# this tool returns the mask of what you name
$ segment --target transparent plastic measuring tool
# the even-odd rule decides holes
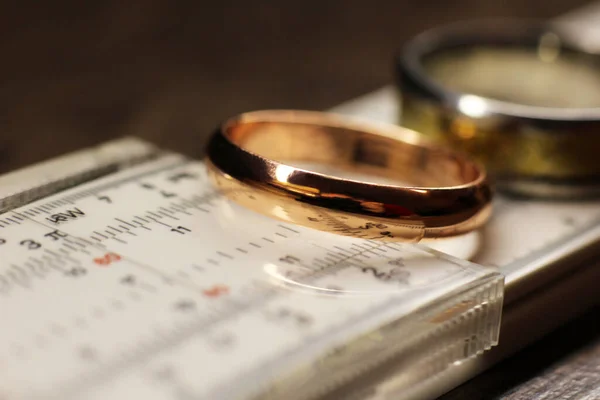
[[[124,139],[0,178],[0,304],[0,399],[186,398],[211,399],[265,398],[308,399],[321,396],[393,358],[411,359],[414,383],[495,345],[501,310],[503,277],[494,268],[486,268],[444,254],[423,245],[387,244],[321,233],[264,217],[242,208],[218,194],[207,181],[203,163],[160,151],[142,141]]]

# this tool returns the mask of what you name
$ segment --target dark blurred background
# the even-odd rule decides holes
[[[240,112],[264,108],[290,108],[323,109],[391,82],[391,57],[398,47],[413,34],[440,23],[475,17],[500,16],[550,18],[587,3],[581,0],[509,0],[494,2],[479,0],[366,1],[356,0],[286,1],[112,1],[91,2],[73,1],[51,2],[0,2],[0,173],[8,170],[122,135],[136,135],[192,156],[200,156],[209,132],[223,119]]]

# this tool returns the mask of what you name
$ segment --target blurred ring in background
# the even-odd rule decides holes
[[[584,49],[573,36],[553,25],[529,21],[496,19],[452,24],[433,29],[416,36],[406,44],[396,59],[397,84],[401,94],[401,125],[421,132],[469,153],[485,164],[489,173],[496,178],[499,189],[512,194],[550,198],[579,198],[600,195],[600,56]]]

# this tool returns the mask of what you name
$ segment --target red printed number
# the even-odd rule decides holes
[[[115,253],[106,253],[104,256],[97,258],[94,259],[94,263],[100,266],[108,266],[112,263],[121,260],[121,256]]]
[[[220,284],[219,284],[203,291],[203,294],[207,297],[212,298],[216,298],[226,294],[230,291],[229,290],[228,286]]]

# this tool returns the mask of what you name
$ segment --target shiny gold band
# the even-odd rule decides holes
[[[532,196],[571,198],[600,194],[600,82],[598,71],[599,56],[588,53],[557,27],[522,21],[493,20],[440,27],[418,36],[407,44],[397,60],[398,83],[402,98],[401,124],[468,153],[484,164],[497,181],[498,187],[510,192]]]
[[[213,182],[233,200],[253,210],[283,220],[329,232],[362,238],[402,241],[409,241],[458,235],[473,230],[486,221],[490,213],[491,190],[486,179],[485,171],[476,164],[454,153],[430,144],[413,131],[393,126],[378,126],[350,121],[346,118],[323,113],[303,111],[260,111],[243,114],[225,122],[212,137],[208,147],[208,169]],[[353,173],[364,173],[388,179],[401,180],[416,186],[403,186],[371,183],[332,176],[297,167],[300,163],[312,163],[341,169]]]

